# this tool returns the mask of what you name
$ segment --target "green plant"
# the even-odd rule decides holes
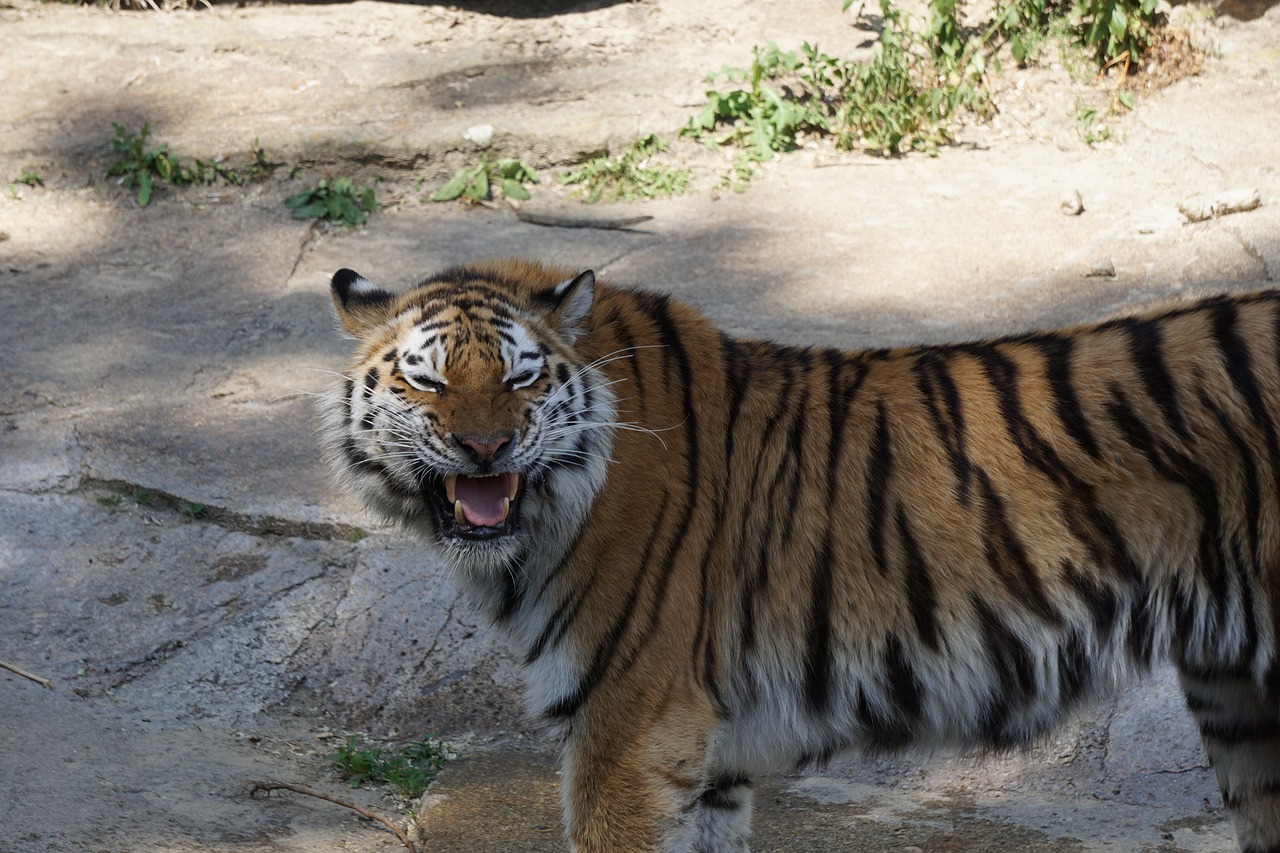
[[[1126,66],[1137,61],[1153,41],[1155,29],[1157,25],[1156,0],[1076,0],[1072,14],[1081,21],[1082,42],[1093,51],[1100,65],[1122,63]]]
[[[43,186],[44,182],[43,176],[36,170],[28,168],[24,168],[16,180],[16,183],[24,184],[30,187]]]
[[[1078,124],[1077,133],[1084,142],[1091,146],[1103,142],[1112,140],[1115,136],[1114,131],[1105,122],[1106,117],[1112,114],[1110,110],[1103,111],[1096,107],[1089,104],[1078,98],[1075,107],[1075,116]]]
[[[362,734],[350,735],[331,758],[340,775],[355,789],[367,783],[392,785],[403,797],[412,798],[420,796],[446,761],[448,757],[442,743],[430,738],[409,743],[397,750],[385,750],[369,743]]]
[[[355,529],[346,535],[345,540],[352,544],[358,543],[368,536],[368,532],[362,529]]]
[[[179,511],[189,519],[193,520],[204,512],[207,506],[202,503],[194,502],[181,501],[178,507]]]
[[[965,108],[984,115],[991,107],[983,84],[993,27],[979,36],[966,37],[957,17],[956,0],[931,0],[929,17],[920,28],[887,0],[879,0],[883,25],[872,57],[860,63],[823,54],[816,46],[805,43],[799,54],[781,51],[775,44],[753,48],[753,63],[748,70],[727,68],[710,78],[746,84],[730,91],[708,90],[708,105],[686,125],[682,134],[705,139],[718,127],[728,128],[715,142],[740,144],[758,161],[795,147],[801,134],[832,136],[838,148],[860,148],[890,156],[910,149],[931,151],[950,140],[950,123]]]
[[[603,156],[590,159],[576,168],[562,174],[559,178],[560,184],[578,186],[573,195],[590,203],[602,200],[611,202],[670,197],[682,194],[687,190],[693,175],[692,170],[677,168],[654,162],[654,157],[667,149],[667,143],[652,133],[632,142],[615,157]]]
[[[1136,62],[1152,43],[1160,23],[1155,0],[1012,0],[997,12],[995,19],[999,32],[1008,40],[1015,62],[1025,63],[1044,40],[1053,36],[1068,51],[1082,48],[1090,54],[1096,67]]]
[[[485,155],[476,166],[459,171],[431,197],[430,201],[446,201],[458,199],[474,203],[490,200],[493,185],[498,187],[504,199],[521,201],[531,197],[524,185],[528,183],[536,184],[539,179],[534,170],[516,158],[501,158],[491,164]]]
[[[290,210],[294,219],[317,219],[335,224],[340,223],[350,227],[364,224],[368,214],[377,211],[376,197],[373,188],[357,186],[349,177],[338,177],[331,180],[321,179],[315,187],[288,197],[284,203]]]
[[[123,504],[126,499],[124,495],[118,494],[113,494],[109,495],[99,495],[96,499],[99,504],[110,507],[117,507]]]
[[[721,79],[731,83],[746,83],[746,88],[733,88],[728,91],[710,90],[706,92],[708,103],[682,130],[682,134],[700,139],[719,126],[727,126],[727,132],[715,140],[717,144],[738,143],[751,152],[757,160],[769,160],[774,153],[792,150],[796,145],[797,135],[804,131],[827,131],[829,127],[821,102],[806,91],[793,91],[780,81],[794,76],[805,65],[794,52],[782,52],[774,42],[763,47],[753,46],[753,61],[748,69],[725,67],[707,77],[709,85]]]
[[[149,124],[145,123],[137,134],[131,132],[119,123],[112,123],[116,136],[111,145],[118,158],[108,169],[108,176],[118,176],[126,187],[137,189],[137,204],[145,207],[151,199],[155,179],[174,185],[209,183],[220,177],[232,184],[242,184],[242,179],[236,171],[225,167],[215,161],[193,160],[194,166],[184,166],[175,155],[170,154],[167,144],[148,146],[147,139],[150,134]]]
[[[727,189],[740,194],[745,191],[750,181],[754,179],[757,173],[756,162],[750,155],[744,153],[739,155],[735,162],[722,177],[718,185],[719,189]]]
[[[266,158],[265,147],[261,145],[259,139],[255,137],[250,146],[250,164],[248,168],[248,176],[250,180],[257,181],[265,180],[271,176],[277,164],[270,163]]]

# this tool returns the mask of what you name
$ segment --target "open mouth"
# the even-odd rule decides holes
[[[467,539],[488,539],[511,534],[517,529],[521,479],[517,473],[499,473],[494,475],[474,476],[459,474],[446,475],[435,491],[437,508],[440,514],[440,527],[443,536]]]

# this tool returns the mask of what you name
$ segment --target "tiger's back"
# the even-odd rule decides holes
[[[462,565],[479,601],[514,637],[527,667],[531,710],[556,727],[565,741],[567,825],[575,849],[745,850],[751,775],[852,749],[891,749],[916,745],[1004,746],[1030,742],[1087,700],[1172,655],[1247,851],[1280,847],[1280,569],[1280,332],[1280,300],[1273,294],[1218,298],[1155,316],[976,344],[849,352],[731,339],[687,306],[658,295],[593,283],[588,307],[570,328],[556,330],[550,298],[540,334],[560,335],[565,365],[539,394],[582,400],[582,431],[598,443],[576,449],[589,499],[526,468],[516,543],[483,557],[453,547],[440,527],[419,525]],[[448,280],[483,283],[488,298],[531,304],[524,293],[581,295],[567,272],[518,263],[449,271]],[[331,433],[351,429],[355,382],[330,416]],[[371,307],[338,292],[339,316]],[[399,381],[391,371],[373,378],[368,398]]]

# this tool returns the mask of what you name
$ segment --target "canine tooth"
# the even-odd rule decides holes
[[[509,514],[511,500],[504,497],[502,502],[503,510],[503,514],[504,520]]]
[[[461,524],[466,524],[467,520],[460,500],[454,500],[454,513],[456,521]]]
[[[457,479],[457,474],[449,474],[444,476],[444,483],[447,499],[451,502],[455,502],[455,495]]]
[[[508,499],[509,501],[513,501],[516,497],[519,487],[520,474],[512,473],[509,477],[508,484],[509,482]]]

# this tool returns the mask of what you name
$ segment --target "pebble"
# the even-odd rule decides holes
[[[468,128],[464,134],[464,139],[481,146],[486,146],[491,142],[494,132],[494,126],[487,124],[477,125]]]
[[[1113,261],[1109,258],[1101,258],[1093,261],[1085,277],[1094,278],[1112,278],[1116,277],[1116,271]]]
[[[1064,215],[1071,216],[1079,216],[1084,210],[1081,194],[1076,190],[1072,190],[1064,195],[1060,202],[1060,210]]]

